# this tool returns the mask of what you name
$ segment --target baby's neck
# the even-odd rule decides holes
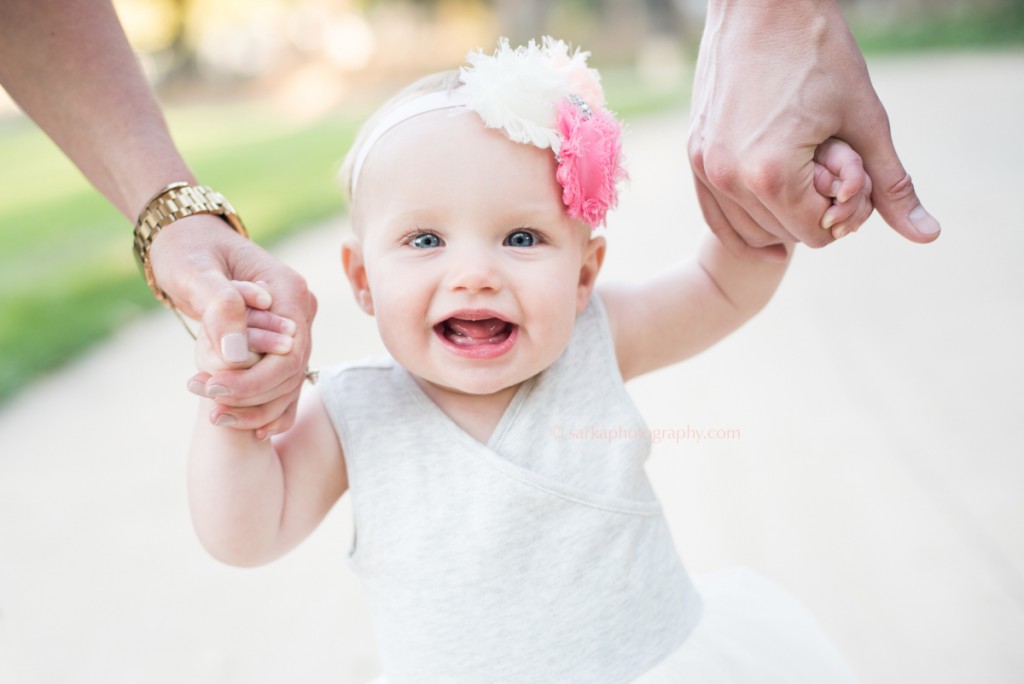
[[[520,383],[488,395],[478,395],[459,392],[433,384],[420,378],[415,379],[428,397],[457,425],[466,433],[481,443],[486,444],[519,388]]]

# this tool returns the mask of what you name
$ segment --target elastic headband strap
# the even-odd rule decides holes
[[[401,123],[414,117],[428,112],[466,106],[470,100],[458,89],[446,91],[435,91],[419,96],[400,105],[394,109],[377,124],[368,135],[359,150],[354,163],[351,178],[351,191],[354,196],[361,170],[373,146],[390,130]]]

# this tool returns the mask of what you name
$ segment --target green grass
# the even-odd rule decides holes
[[[51,142],[29,122],[18,120],[0,126],[0,404],[37,377],[62,365],[145,310],[158,306],[139,274],[131,254],[131,226],[87,182]],[[265,245],[342,210],[342,200],[333,177],[364,113],[338,116],[299,126],[268,110],[236,104],[169,109],[168,118],[176,141],[198,178],[225,194],[238,209],[253,238]],[[685,86],[669,91],[652,90],[628,74],[612,74],[605,80],[611,108],[626,117],[685,103]]]
[[[875,54],[940,49],[946,50],[960,49],[996,48],[1014,45],[1024,45],[1024,2],[1009,0],[1001,6],[985,9],[962,6],[951,10],[933,12],[901,20],[892,20],[880,23],[854,17],[850,18],[851,27],[862,51]]]
[[[80,174],[44,136],[28,122],[15,121],[0,128],[0,252],[0,403],[37,376],[62,365],[142,311],[157,306],[141,279],[131,254],[131,228],[127,221],[87,184]],[[341,198],[332,177],[356,130],[353,117],[331,119],[298,128],[258,108],[231,107],[172,110],[168,115],[180,147],[199,178],[223,192],[239,208],[254,238],[265,244],[342,209]]]

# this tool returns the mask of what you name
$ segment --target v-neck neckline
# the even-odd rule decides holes
[[[525,402],[536,380],[536,376],[529,378],[521,383],[485,442],[481,442],[470,434],[453,420],[426,392],[420,385],[412,373],[400,366],[396,366],[400,369],[403,381],[408,389],[424,408],[428,412],[462,438],[479,447],[481,446],[495,452],[497,447],[511,427],[522,406]]]

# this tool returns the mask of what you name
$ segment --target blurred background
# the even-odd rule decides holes
[[[198,177],[229,195],[257,240],[267,244],[343,209],[332,179],[358,124],[376,103],[414,76],[459,65],[469,46],[492,46],[501,34],[519,41],[549,33],[592,50],[592,62],[602,70],[611,107],[625,118],[685,104],[705,10],[703,0],[420,0],[118,0],[114,3],[142,64],[165,105],[172,132]],[[129,223],[109,206],[0,90],[0,404],[39,375],[59,366],[155,303],[138,277],[129,251]],[[869,54],[1024,43],[1024,3],[1020,0],[846,0],[842,4],[861,45]]]

